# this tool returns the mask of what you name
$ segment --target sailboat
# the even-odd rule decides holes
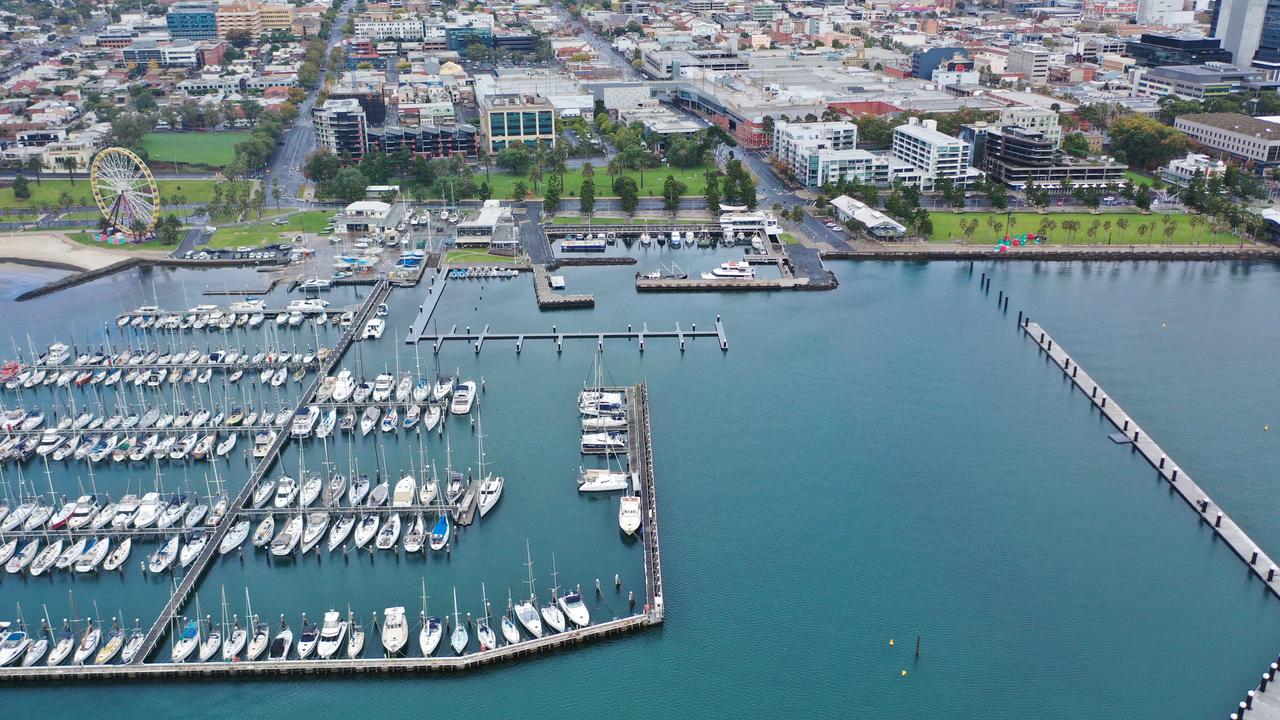
[[[408,522],[405,532],[404,548],[407,553],[415,553],[421,551],[427,539],[425,519],[422,513],[415,513]]]
[[[63,629],[49,654],[47,665],[52,667],[59,665],[69,657],[75,648],[77,643],[75,634],[68,621],[64,619]]]
[[[378,534],[375,543],[376,548],[380,550],[386,550],[393,549],[398,541],[400,535],[402,522],[399,513],[390,513]]]
[[[135,620],[135,626],[129,632],[125,641],[121,655],[121,662],[124,664],[131,664],[137,656],[141,649],[146,636],[146,634]]]
[[[509,589],[508,611],[503,613],[500,620],[500,625],[503,636],[508,644],[515,644],[521,641],[521,637],[515,619],[513,618],[514,612],[511,594]]]
[[[222,635],[220,629],[214,625],[211,618],[207,617],[206,622],[208,626],[208,630],[200,643],[198,651],[199,662],[208,662],[220,650],[222,643]]]
[[[268,624],[259,620],[257,615],[253,614],[247,587],[246,590],[246,601],[248,610],[247,619],[253,631],[248,643],[246,656],[249,661],[254,661],[267,649],[270,643],[270,630]]]
[[[340,516],[332,525],[330,530],[329,537],[327,544],[328,549],[331,553],[338,548],[346,540],[355,524],[355,515],[344,515]]]
[[[437,649],[443,635],[443,625],[437,617],[427,615],[427,597],[425,589],[425,578],[422,582],[423,592],[422,596],[423,606],[421,617],[422,626],[419,635],[419,642],[421,651],[424,657],[430,657]]]
[[[102,634],[100,628],[91,619],[86,621],[88,625],[87,630],[76,648],[73,661],[77,665],[84,665],[89,658],[94,655],[97,650],[101,640]]]
[[[200,644],[200,635],[199,622],[192,620],[187,622],[172,649],[171,657],[173,662],[178,663],[184,662]]]
[[[477,636],[481,651],[493,649],[497,648],[497,636],[491,626],[490,620],[489,605],[487,598],[487,592],[482,582],[482,602],[484,610],[483,617],[477,621]]]
[[[535,606],[536,598],[529,545],[527,540],[526,548],[528,575],[529,599],[513,606],[513,611],[520,623],[533,638],[541,638],[543,634],[542,622]]]
[[[362,655],[365,639],[365,632],[360,622],[349,609],[348,612],[348,624],[349,628],[347,646],[346,650],[348,658],[357,658]]]
[[[480,420],[477,419],[478,467],[478,474],[481,479],[479,493],[479,513],[482,518],[496,505],[502,494],[504,483],[504,477],[485,473],[485,455],[483,449],[483,433]]]
[[[556,581],[558,573],[555,566],[555,556],[553,553],[553,570],[552,574],[553,584],[551,591],[552,602],[541,607],[540,611],[544,621],[553,629],[557,632],[564,632],[566,626],[566,622],[564,614],[554,603],[558,588]]]
[[[455,654],[462,655],[469,641],[469,635],[464,625],[459,622],[459,614],[456,595],[456,586],[453,590],[453,596],[455,609],[454,618],[454,629],[452,633],[450,642]]]

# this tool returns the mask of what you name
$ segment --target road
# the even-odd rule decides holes
[[[302,171],[306,158],[315,148],[315,134],[311,116],[319,88],[323,87],[331,69],[326,65],[315,90],[310,91],[298,108],[299,112],[298,120],[283,134],[283,145],[278,145],[263,176],[264,191],[269,193],[273,179],[278,181],[283,193],[282,202],[296,204],[299,190],[306,181]],[[342,39],[342,29],[355,0],[348,0],[341,8],[333,24],[326,44],[330,47],[338,46]]]
[[[574,29],[580,38],[586,40],[596,52],[600,60],[608,63],[618,69],[623,79],[632,80],[642,80],[643,76],[632,65],[629,59],[617,52],[609,42],[599,36],[582,22],[576,19],[560,4],[556,3],[552,9],[562,21]]]

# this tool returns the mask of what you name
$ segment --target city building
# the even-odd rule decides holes
[[[969,55],[965,47],[939,47],[913,52],[911,58],[911,72],[913,77],[925,80],[930,80],[934,71],[945,62],[958,57],[968,59]]]
[[[1274,71],[1280,67],[1280,0],[1219,0],[1212,5],[1211,26],[1210,35],[1221,40],[1224,48],[1232,53],[1234,63],[1240,67],[1265,67]]]
[[[1230,157],[1264,167],[1270,167],[1280,163],[1280,125],[1263,120],[1236,113],[1197,113],[1176,117],[1174,126],[1205,147],[1216,152],[1219,156]]]
[[[736,52],[725,50],[655,50],[642,53],[642,71],[652,79],[668,79],[679,77],[683,68],[699,68],[712,71],[746,70],[749,66],[748,62]]]
[[[971,167],[972,147],[969,143],[938,131],[936,121],[911,117],[906,124],[894,128],[891,150],[893,156],[917,169],[920,173],[920,185],[923,190],[932,190],[938,180],[947,179],[961,186],[966,186],[981,176],[981,172]]]
[[[894,239],[906,236],[907,228],[892,218],[858,200],[845,195],[840,195],[830,201],[836,212],[837,218],[843,223],[854,222],[868,234],[877,239]]]
[[[1197,65],[1208,63],[1219,63],[1228,64],[1232,62],[1232,53],[1222,47],[1222,41],[1216,38],[1182,35],[1170,35],[1154,33],[1143,33],[1138,40],[1131,40],[1123,51],[1135,59],[1140,66],[1147,67]]]
[[[422,39],[425,35],[425,27],[423,21],[415,16],[406,16],[387,13],[364,13],[354,19],[355,37],[372,41],[393,40],[413,41]]]
[[[533,96],[512,94],[485,96],[480,103],[480,116],[484,147],[487,153],[496,154],[510,145],[519,144],[530,146],[541,143],[552,147],[556,139],[556,128],[553,106],[544,98]]]
[[[1203,154],[1189,153],[1183,158],[1173,160],[1160,170],[1161,179],[1169,183],[1180,186],[1185,186],[1198,177],[1205,179],[1222,176],[1226,169],[1226,162]]]
[[[1171,95],[1197,100],[1252,89],[1274,88],[1274,84],[1267,81],[1265,72],[1254,69],[1242,69],[1233,65],[1218,63],[1208,63],[1203,65],[1171,66],[1139,69],[1134,71],[1133,94],[1139,97],[1160,97]]]
[[[484,248],[499,254],[514,255],[518,244],[518,235],[510,207],[502,205],[499,200],[491,199],[484,202],[475,219],[466,219],[459,222],[456,227],[456,248]]]
[[[1184,0],[1138,0],[1136,17],[1139,24],[1172,26],[1177,25],[1191,25],[1194,21],[1194,11],[1184,9]]]
[[[291,5],[276,3],[260,3],[255,0],[244,2],[218,5],[215,15],[218,36],[225,39],[230,33],[246,33],[255,38],[265,33],[270,33],[275,31],[292,32],[295,16],[295,8]]]
[[[381,234],[388,230],[393,230],[403,212],[401,204],[391,204],[377,200],[360,200],[347,205],[335,222],[335,233],[349,237]]]
[[[200,63],[199,53],[195,44],[188,40],[162,44],[152,40],[139,40],[121,51],[123,61],[145,65],[155,61],[160,67],[198,67]]]
[[[313,109],[312,117],[317,147],[325,149],[338,158],[350,158],[357,161],[363,157],[368,147],[368,136],[365,113],[359,102],[354,99],[327,99],[323,105]]]
[[[920,185],[921,174],[915,167],[890,155],[878,154],[856,148],[857,138],[857,125],[848,122],[789,123],[775,122],[772,151],[776,160],[790,170],[795,179],[810,189],[816,189],[845,180],[856,179],[860,182],[884,187],[898,180],[914,185]]]
[[[183,1],[172,4],[166,14],[166,23],[170,37],[176,39],[205,40],[217,37],[217,29],[215,5],[211,2],[199,2]]]
[[[1038,86],[1046,84],[1048,79],[1050,52],[1047,48],[1039,45],[1015,45],[1009,48],[1006,66],[1006,73],[1021,75],[1029,84]]]
[[[981,125],[970,125],[962,129],[961,137],[970,138],[979,150],[974,162],[991,177],[1016,190],[1023,190],[1030,180],[1053,193],[1062,192],[1061,182],[1068,178],[1074,187],[1100,187],[1123,181],[1127,166],[1108,159],[1081,159],[1068,156],[1059,149],[1059,142],[1050,138],[1044,131],[1011,125],[991,126]]]
[[[998,121],[999,126],[1012,126],[1040,132],[1053,143],[1055,148],[1060,146],[1062,133],[1059,123],[1059,113],[1051,109],[1026,106],[1013,106],[1001,110]]]
[[[451,127],[424,125],[413,127],[389,126],[385,128],[372,128],[368,131],[370,149],[376,148],[386,154],[391,155],[402,149],[407,150],[416,157],[428,158],[457,156],[471,159],[476,158],[478,143],[476,126],[464,124],[458,124]]]

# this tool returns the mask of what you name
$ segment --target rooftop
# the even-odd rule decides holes
[[[1235,113],[1196,113],[1179,116],[1176,120],[1182,120],[1219,129],[1272,140],[1280,140],[1280,125],[1257,118]]]

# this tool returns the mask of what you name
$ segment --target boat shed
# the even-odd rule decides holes
[[[904,237],[908,228],[892,218],[860,201],[846,195],[840,195],[830,201],[840,221],[846,223],[851,220],[862,226],[868,234],[878,239],[891,239]]]

